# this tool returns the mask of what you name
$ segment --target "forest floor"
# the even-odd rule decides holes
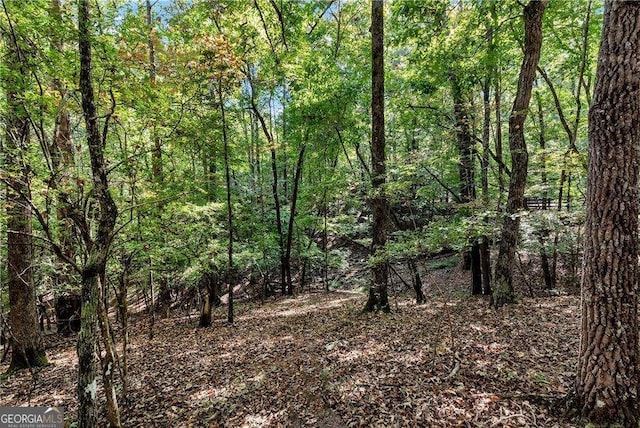
[[[407,293],[392,294],[392,314],[366,314],[361,311],[367,296],[357,291],[309,292],[296,297],[238,304],[234,326],[224,325],[226,307],[216,309],[214,326],[204,329],[196,328],[197,315],[178,316],[156,321],[153,339],[149,339],[146,317],[134,318],[131,329],[126,398],[120,400],[123,422],[126,427],[226,426],[231,427],[319,427],[376,426],[571,427],[573,422],[562,419],[564,398],[572,388],[579,340],[579,299],[574,296],[520,298],[518,303],[499,310],[490,309],[487,298],[468,295],[468,272],[445,264],[423,276],[428,302],[417,307]],[[47,335],[49,366],[31,374],[25,371],[0,380],[0,406],[32,405],[63,406],[67,420],[74,420],[76,411],[75,388],[77,364],[74,339]]]

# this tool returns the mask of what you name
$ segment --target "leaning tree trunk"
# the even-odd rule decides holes
[[[492,305],[498,307],[514,301],[514,294],[512,280],[512,268],[516,263],[516,248],[520,224],[518,213],[523,207],[525,186],[527,177],[528,155],[524,134],[524,123],[527,116],[532,92],[532,88],[540,55],[542,40],[542,19],[547,0],[531,0],[528,5],[524,7],[524,21],[525,31],[524,58],[520,71],[517,91],[509,121],[509,143],[511,154],[511,172],[505,217],[502,229],[498,256],[495,269],[494,283],[492,289]]]
[[[386,179],[385,150],[384,97],[384,47],[383,40],[384,4],[383,0],[372,0],[371,32],[372,42],[372,125],[371,157],[372,161],[372,188],[373,195],[371,199],[372,219],[372,250],[374,261],[372,269],[373,281],[364,311],[382,310],[386,313],[390,311],[387,292],[388,274],[388,267],[384,249],[387,237],[388,209],[388,202],[384,193],[384,186]]]
[[[6,46],[5,64],[9,68],[5,82],[7,102],[4,158],[7,189],[7,267],[10,314],[9,319],[13,344],[13,351],[9,371],[38,366],[47,365],[47,360],[44,347],[38,326],[35,290],[32,272],[32,212],[29,204],[28,167],[25,160],[29,142],[30,124],[23,102],[26,89],[24,76],[29,74],[22,64],[21,53],[25,53],[18,46],[19,42],[17,33],[8,30],[3,34]],[[19,6],[12,1],[7,6]]]
[[[590,150],[587,187],[587,216],[585,234],[584,272],[582,282],[582,334],[576,381],[577,399],[581,416],[591,425],[637,427],[640,420],[639,391],[640,387],[638,337],[638,197],[638,142],[640,138],[640,61],[640,3],[608,0],[605,4],[604,24],[597,71],[594,97],[589,116],[589,130]]]
[[[306,140],[300,149],[295,172],[293,192],[291,196],[290,212],[286,238],[285,255],[285,261],[287,292],[289,296],[293,295],[293,286],[291,274],[291,258],[292,244],[297,205],[300,185],[302,177],[302,171],[306,147]]]

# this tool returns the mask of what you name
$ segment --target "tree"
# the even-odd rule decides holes
[[[470,203],[476,199],[475,173],[474,163],[475,151],[472,137],[471,122],[466,93],[467,89],[465,82],[461,82],[459,77],[452,71],[449,77],[452,88],[452,95],[454,106],[454,113],[457,143],[457,147],[460,158],[458,168],[460,181],[459,188],[460,199],[462,203]],[[480,258],[480,243],[478,239],[474,237],[471,243],[471,247],[465,257],[469,258],[470,266],[472,274],[472,294],[482,294],[482,276]]]
[[[509,121],[509,144],[511,152],[511,171],[508,196],[504,221],[501,234],[498,257],[496,262],[494,282],[492,289],[492,305],[498,307],[514,301],[512,278],[512,268],[515,264],[515,255],[518,238],[520,221],[518,212],[523,208],[525,187],[527,178],[528,155],[524,132],[524,125],[528,112],[537,65],[540,57],[542,41],[542,17],[548,0],[532,0],[524,8],[524,23],[525,29],[524,56],[519,75],[518,86]]]
[[[46,365],[48,363],[38,325],[35,290],[33,275],[32,209],[30,201],[29,175],[30,170],[27,152],[30,138],[30,122],[24,101],[29,73],[25,64],[27,60],[18,35],[13,26],[11,17],[6,13],[10,28],[3,28],[3,36],[6,48],[6,65],[8,69],[5,80],[7,106],[5,132],[4,162],[9,175],[4,179],[7,186],[7,266],[10,313],[9,319],[13,346],[13,351],[9,371]],[[8,6],[18,7],[17,3],[5,2],[5,13]]]
[[[117,218],[117,207],[110,193],[107,167],[104,154],[109,119],[115,107],[113,99],[110,113],[105,117],[106,121],[102,133],[98,126],[98,117],[93,86],[92,71],[91,15],[88,0],[78,0],[78,32],[80,64],[79,85],[92,173],[93,197],[99,208],[95,237],[92,236],[86,221],[82,221],[77,225],[83,232],[83,238],[88,251],[87,258],[81,270],[82,283],[81,290],[81,329],[78,336],[77,350],[78,358],[78,392],[79,404],[78,427],[96,427],[97,417],[96,411],[97,391],[96,371],[97,329],[99,308],[100,280],[104,283],[109,247],[111,243]],[[108,404],[107,408],[110,425],[120,426],[119,413],[112,385],[105,385]],[[104,367],[103,380],[108,381],[113,372],[113,361]]]
[[[589,137],[590,151],[587,187],[587,212],[582,287],[582,337],[578,362],[576,390],[580,414],[588,422],[610,426],[637,427],[640,419],[640,409],[638,405],[640,383],[638,345],[638,149],[637,144],[640,139],[640,77],[637,72],[640,62],[637,53],[640,49],[640,3],[608,0],[605,4],[604,24],[597,70],[594,97],[589,114]]]
[[[372,135],[371,139],[372,187],[373,196],[371,198],[372,222],[372,249],[374,260],[372,269],[373,277],[373,283],[370,289],[365,311],[382,310],[386,312],[390,311],[387,292],[388,269],[384,246],[387,240],[388,202],[384,192],[386,177],[385,150],[384,97],[384,34],[383,30],[384,18],[384,0],[372,0],[371,23],[372,57],[372,102],[371,107]]]

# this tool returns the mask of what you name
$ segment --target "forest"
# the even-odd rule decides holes
[[[615,0],[57,0],[0,0],[0,341],[0,426],[95,427],[377,427],[640,427],[640,361],[638,313],[638,254],[640,97],[640,2]],[[40,409],[50,424],[28,424],[26,413]]]

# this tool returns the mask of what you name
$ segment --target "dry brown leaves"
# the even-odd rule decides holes
[[[431,289],[428,305],[416,306],[407,298],[395,297],[391,314],[361,314],[365,296],[350,292],[316,293],[261,304],[240,304],[234,327],[223,326],[224,308],[219,308],[217,325],[208,329],[194,329],[195,318],[174,318],[158,322],[154,340],[148,340],[144,319],[132,327],[128,395],[120,402],[125,427],[227,426],[234,427],[293,426],[334,427],[441,426],[514,427],[518,426],[569,427],[571,423],[560,419],[552,408],[571,389],[578,345],[578,299],[573,297],[522,299],[519,303],[495,312],[484,298],[472,298],[464,293]],[[61,405],[67,407],[67,416],[72,419],[76,410],[74,383],[77,368],[73,341],[53,343],[48,355],[54,364],[38,372],[36,378],[25,372],[2,381],[0,405]]]

